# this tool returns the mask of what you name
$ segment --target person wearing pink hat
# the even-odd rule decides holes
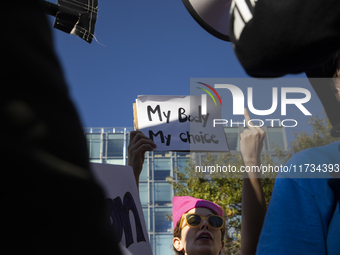
[[[209,254],[214,255],[221,254],[224,246],[224,238],[225,222],[223,216],[223,211],[220,206],[212,202],[206,200],[194,198],[189,196],[175,196],[173,199],[173,220],[174,230],[173,247],[177,255],[188,254]]]
[[[174,230],[173,247],[177,255],[216,255],[221,254],[224,247],[224,238],[225,222],[223,216],[223,211],[220,206],[212,202],[206,200],[185,196],[175,196],[173,199],[173,222]],[[241,254],[255,254],[257,244],[266,211],[265,201],[260,177],[258,173],[244,173],[243,192],[242,194],[244,206],[242,212],[242,243]],[[255,126],[251,121],[247,109],[244,114],[248,127],[240,136],[240,148],[244,166],[260,166],[260,154],[262,150],[265,133],[261,128]],[[140,131],[134,131],[130,133],[129,154],[129,160],[128,164],[133,168],[137,186],[138,188],[139,178],[144,160],[144,152],[151,151],[157,146]]]
[[[221,254],[224,246],[224,235],[225,225],[222,208],[218,205],[212,202],[187,196],[176,197],[176,195],[173,199],[173,220],[174,232],[173,245],[176,255],[197,255],[201,254],[208,255],[217,255]],[[244,204],[242,212],[242,237],[241,254],[255,254],[256,248],[266,211],[265,201],[260,177],[259,173],[244,173],[242,201]],[[261,128],[257,127],[251,122],[248,111],[245,109],[244,115],[248,128],[240,136],[240,149],[244,166],[256,166],[260,165],[260,154],[262,150],[265,133]]]

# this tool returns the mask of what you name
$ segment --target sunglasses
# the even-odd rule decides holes
[[[183,214],[182,219],[181,217],[179,232],[181,231],[183,221],[185,218],[186,224],[193,228],[198,227],[202,224],[204,218],[207,222],[208,222],[209,226],[214,229],[222,229],[224,226],[224,219],[220,216],[216,215],[202,216],[198,214],[194,213],[190,213],[186,214]]]

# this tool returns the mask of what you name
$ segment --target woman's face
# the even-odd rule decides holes
[[[187,225],[184,219],[182,223],[181,238],[174,237],[173,244],[177,250],[182,251],[186,254],[190,255],[207,254],[215,255],[219,254],[222,249],[225,243],[221,241],[222,237],[221,229],[212,229],[206,220],[204,219],[202,223],[199,227],[193,228]],[[186,213],[196,213],[205,216],[216,214],[207,208],[194,208]]]

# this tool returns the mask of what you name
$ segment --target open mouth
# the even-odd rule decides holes
[[[212,240],[212,237],[210,233],[204,232],[200,234],[197,238],[197,240]]]

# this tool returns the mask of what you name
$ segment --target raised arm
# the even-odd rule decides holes
[[[156,146],[151,139],[146,136],[140,131],[132,131],[130,134],[130,140],[128,148],[128,165],[132,167],[133,169],[137,187],[138,190],[139,186],[139,177],[141,173],[145,157],[145,152],[148,151],[152,151]]]
[[[266,207],[261,180],[260,173],[245,172],[243,176],[242,205],[242,217],[241,240],[241,255],[255,254],[264,219],[266,212]],[[248,127],[244,132],[240,134],[240,148],[244,166],[260,166],[260,154],[262,150],[265,133],[260,127],[254,127],[254,124],[250,121],[249,112],[245,109],[244,117]]]

